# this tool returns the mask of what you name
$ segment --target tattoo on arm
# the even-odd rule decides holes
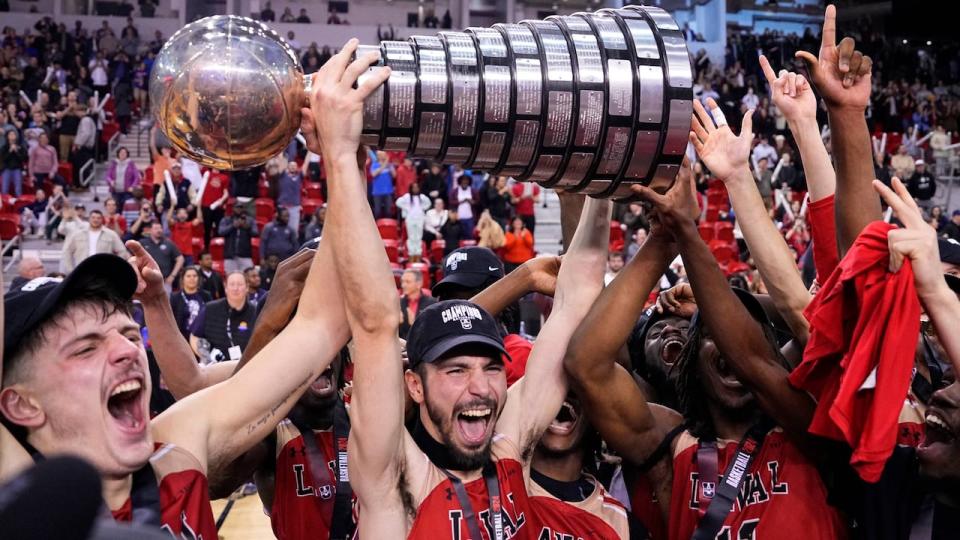
[[[297,394],[318,376],[312,370],[303,381],[294,388],[261,417],[247,426],[246,433],[250,434],[269,422],[291,397]]]

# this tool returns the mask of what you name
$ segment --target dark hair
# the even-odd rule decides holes
[[[90,216],[93,216],[94,214],[98,214],[102,217],[103,216],[103,212],[102,211],[98,209],[95,209],[90,211]]]
[[[128,155],[129,158],[130,154],[130,153],[128,149],[124,146],[119,146],[121,147],[118,147],[115,153],[115,154],[118,158],[121,151],[126,151]]]
[[[703,329],[704,325],[699,312],[691,322],[688,332],[687,341],[674,368],[678,369],[677,386],[677,396],[680,410],[691,434],[699,438],[708,439],[716,437],[716,431],[709,412],[708,401],[704,395],[699,366],[699,355],[704,337]],[[774,353],[776,360],[786,368],[788,365],[778,346],[773,328],[768,324],[759,323],[768,345]]]

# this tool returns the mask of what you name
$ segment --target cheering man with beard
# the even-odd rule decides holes
[[[330,181],[330,238],[338,251],[333,263],[344,272],[339,277],[356,350],[351,408],[350,479],[359,501],[359,535],[363,538],[394,538],[405,532],[411,538],[451,538],[500,539],[516,537],[530,517],[524,470],[536,441],[557,414],[567,391],[561,362],[569,337],[601,289],[609,230],[609,202],[592,200],[586,203],[580,225],[559,273],[555,306],[530,357],[527,377],[516,383],[507,397],[502,341],[493,316],[467,301],[442,301],[420,312],[406,343],[411,368],[403,374],[397,335],[399,308],[392,273],[367,201],[365,183],[354,163],[362,122],[363,98],[372,90],[370,77],[353,90],[353,85],[376,58],[375,52],[348,63],[358,44],[353,39],[317,73],[311,106]],[[404,382],[419,411],[412,436],[403,428]]]

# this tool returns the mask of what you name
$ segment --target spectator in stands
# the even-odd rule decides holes
[[[173,243],[183,255],[184,259],[184,266],[191,266],[193,263],[193,247],[192,245],[194,225],[200,223],[199,217],[191,220],[188,212],[186,208],[176,208],[175,217],[168,217],[170,237]],[[173,208],[167,213],[173,214]]]
[[[805,183],[802,182],[792,161],[791,152],[783,152],[775,170],[775,175],[771,179],[777,189],[789,188],[795,191],[806,191]]]
[[[503,229],[498,222],[491,217],[489,210],[484,210],[481,215],[476,227],[476,234],[478,241],[477,246],[484,247],[494,250],[502,248],[505,243],[505,235]]]
[[[649,228],[649,223],[643,212],[642,205],[638,202],[631,202],[628,206],[627,210],[621,218],[621,226],[627,238],[632,238],[638,228]]]
[[[371,188],[371,194],[373,198],[373,208],[375,219],[387,218],[392,217],[391,206],[393,201],[395,172],[394,167],[389,161],[388,154],[384,151],[376,151],[376,160],[371,161],[370,166],[370,174],[373,178]]]
[[[220,236],[224,237],[224,268],[227,273],[240,272],[245,268],[252,266],[252,237],[258,236],[258,228],[255,220],[246,214],[241,206],[233,205],[232,215],[224,217],[220,223],[218,231]]]
[[[14,130],[6,132],[6,143],[0,152],[0,176],[2,176],[2,190],[1,194],[5,195],[10,193],[11,184],[14,189],[14,195],[19,198],[22,194],[23,174],[23,170],[27,164],[28,160],[28,153],[26,149],[19,141],[19,134]]]
[[[48,244],[52,243],[54,237],[54,233],[58,231],[64,209],[68,203],[67,199],[61,186],[55,185],[53,188],[53,192],[47,203],[45,210],[46,216],[45,236]]]
[[[757,160],[756,173],[756,180],[758,189],[768,211],[773,205],[773,196],[772,173],[769,162],[765,156]]]
[[[190,343],[195,353],[203,359],[214,361],[239,360],[250,338],[256,317],[256,308],[248,300],[248,289],[246,280],[242,272],[232,272],[227,277],[225,298],[209,302],[202,307],[190,328]],[[205,354],[201,350],[199,339],[205,339],[209,344],[209,351]]]
[[[200,254],[198,267],[200,274],[200,288],[208,293],[214,300],[219,299],[224,297],[224,286],[223,281],[219,273],[213,269],[213,258],[210,252],[204,251]]]
[[[378,41],[392,41],[396,39],[396,35],[395,30],[391,22],[388,26],[388,29],[384,30],[381,24],[378,23],[377,28],[377,37]]]
[[[938,232],[942,232],[949,221],[945,215],[941,206],[936,205],[931,207],[929,215],[931,222],[931,224]]]
[[[165,223],[169,223],[168,217],[171,210],[187,209],[189,215],[196,211],[192,203],[196,197],[196,188],[190,180],[183,175],[181,164],[175,160],[170,169],[170,183],[173,187],[174,193],[169,195],[168,184],[162,177],[156,197],[156,205]]]
[[[330,47],[325,45],[322,49],[320,54],[319,61],[319,65],[322,66],[332,57],[332,53]]]
[[[441,29],[451,29],[453,23],[451,14],[449,9],[447,9],[444,14],[441,20]]]
[[[396,205],[400,212],[405,224],[407,235],[407,251],[411,262],[419,262],[422,257],[422,247],[424,227],[427,211],[430,207],[430,199],[421,193],[419,184],[415,182],[409,185],[409,192],[396,200]]]
[[[445,242],[444,257],[459,247],[461,241],[467,240],[472,237],[467,234],[462,222],[460,220],[456,210],[450,210],[447,214],[447,218],[444,224],[440,228],[440,235]]]
[[[485,191],[485,199],[486,203],[485,207],[490,213],[491,218],[495,220],[503,229],[507,228],[512,213],[511,196],[510,188],[507,185],[507,177],[503,176],[491,176],[488,181]]]
[[[172,291],[172,286],[184,265],[184,258],[179,249],[165,236],[162,224],[158,221],[153,221],[150,226],[148,236],[140,240],[144,248],[153,258],[157,262],[164,280],[165,287],[168,293]]]
[[[448,199],[446,177],[443,166],[438,163],[432,163],[427,171],[423,173],[422,191],[432,199],[442,198],[445,202]]]
[[[266,22],[275,22],[275,13],[272,9],[271,2],[267,1],[264,7],[260,13],[260,20]]]
[[[262,282],[259,270],[257,267],[249,267],[244,270],[243,274],[246,280],[248,291],[248,299],[254,306],[258,306],[266,297],[267,291],[261,287]]]
[[[440,198],[436,198],[433,202],[433,207],[427,211],[425,215],[424,232],[423,238],[430,246],[434,240],[441,239],[440,230],[446,222],[448,217],[444,199]]]
[[[466,237],[469,238],[473,236],[473,232],[475,221],[474,205],[479,202],[479,196],[476,190],[471,187],[471,176],[463,174],[457,180],[457,184],[450,196],[450,204],[451,210],[455,209],[461,226]]]
[[[624,258],[622,253],[611,251],[608,255],[607,269],[604,276],[604,285],[608,286],[622,269],[624,265]]]
[[[76,113],[80,119],[76,136],[73,142],[73,157],[72,161],[74,169],[74,181],[75,185],[80,185],[80,176],[81,170],[86,163],[94,158],[97,138],[97,129],[96,124],[93,119],[89,114],[89,108],[85,105],[79,104],[76,109]]]
[[[931,172],[927,170],[926,163],[922,158],[915,161],[915,171],[909,178],[906,183],[909,192],[917,201],[919,206],[925,208],[929,208],[931,199],[935,196],[937,186],[935,178]]]
[[[508,273],[517,267],[535,256],[533,235],[526,228],[522,219],[516,217],[512,220],[510,231],[506,233],[502,258],[504,262],[505,272]]]
[[[104,227],[111,230],[122,238],[125,234],[127,230],[127,223],[123,216],[117,212],[118,205],[114,199],[107,199],[104,204]]]
[[[649,233],[649,230],[645,227],[641,227],[636,229],[636,230],[632,237],[632,242],[625,247],[625,256],[626,262],[631,261],[638,252],[646,240]]]
[[[130,158],[128,149],[122,146],[117,149],[115,159],[112,160],[107,170],[105,179],[112,196],[118,205],[122,206],[126,199],[131,196],[131,190],[141,183],[141,174],[135,163]]]
[[[299,14],[299,15],[296,19],[296,23],[310,24],[311,20],[307,13],[307,11],[305,8],[301,8]]]
[[[754,161],[759,161],[764,158],[767,159],[768,165],[772,167],[777,161],[777,152],[775,148],[769,144],[769,139],[765,136],[761,136],[758,144],[754,148],[752,155]]]
[[[402,319],[399,328],[399,336],[405,340],[412,325],[420,311],[437,302],[432,296],[423,294],[423,277],[422,272],[416,269],[406,269],[401,276],[400,286],[402,295],[401,294],[400,306]]]
[[[100,49],[95,58],[90,61],[87,67],[89,71],[93,86],[94,92],[99,92],[100,96],[104,96],[109,90],[108,62],[105,57],[105,51]]]
[[[21,224],[26,234],[30,236],[36,235],[45,228],[47,219],[46,207],[48,203],[45,191],[42,189],[38,189],[35,195],[35,200],[21,209]]]
[[[294,31],[288,31],[287,33],[286,40],[293,50],[299,55],[301,48],[300,42],[296,40]]]
[[[410,158],[405,157],[400,165],[396,166],[396,171],[395,192],[396,196],[401,197],[407,194],[412,184],[417,183],[417,174],[413,162]]]
[[[309,241],[322,235],[326,213],[326,203],[317,208],[309,223],[305,226],[303,235],[301,239],[301,243]]]
[[[745,112],[745,111],[750,110],[754,110],[758,107],[760,102],[759,98],[756,94],[752,85],[747,88],[746,94],[741,98],[741,110]]]
[[[330,25],[338,25],[343,24],[336,10],[331,8],[328,15],[327,24]]]
[[[86,219],[86,209],[83,203],[70,204],[66,203],[63,208],[61,219],[57,227],[57,231],[61,238],[67,239],[75,232],[85,230],[88,226]]]
[[[234,210],[239,206],[241,210],[251,217],[255,217],[255,209],[254,200],[259,196],[259,183],[265,168],[261,166],[235,171],[230,176],[230,180],[229,192],[235,199],[233,206]]]
[[[291,23],[296,22],[296,18],[293,14],[290,7],[285,7],[280,19],[280,22],[287,23]]]
[[[537,184],[530,182],[515,182],[511,191],[511,202],[515,210],[517,216],[522,219],[527,229],[533,234],[535,233],[536,218],[534,209],[536,204],[540,201],[540,188]]]
[[[83,260],[92,255],[102,253],[111,253],[125,258],[129,255],[119,235],[104,226],[104,216],[100,210],[91,210],[88,225],[84,230],[80,230],[68,236],[62,250],[61,268],[63,272],[69,273]]]
[[[179,291],[170,294],[171,307],[179,329],[184,338],[189,339],[189,330],[204,305],[213,300],[209,292],[200,288],[200,272],[196,267],[187,266],[181,274],[179,286]]]
[[[128,230],[128,239],[140,240],[143,236],[147,235],[153,222],[159,222],[159,218],[154,212],[151,202],[141,198],[139,213],[133,221]]]
[[[289,225],[289,211],[283,207],[277,207],[275,214],[275,219],[265,225],[260,237],[260,259],[264,260],[268,255],[275,255],[282,261],[294,254],[299,246],[299,239],[297,234]]]
[[[78,104],[77,99],[77,93],[74,89],[67,94],[67,103],[65,107],[56,114],[59,121],[59,126],[57,130],[59,147],[59,157],[66,161],[70,157],[79,126],[80,118],[77,113]],[[66,179],[70,182],[74,179]]]
[[[43,276],[45,272],[43,264],[39,258],[32,256],[24,256],[18,264],[18,275],[11,280],[9,292],[19,291],[24,285],[32,280]]]
[[[951,144],[951,137],[946,131],[942,123],[938,123],[933,134],[931,136],[929,142],[935,166],[935,172],[937,177],[941,177],[946,176],[949,172],[949,159],[952,152],[945,148]]]
[[[172,151],[168,144],[161,144],[162,134],[155,125],[151,130],[150,135],[150,150],[152,162],[154,184],[159,184],[164,182],[165,172],[170,170],[175,161],[172,155]]]
[[[894,175],[902,179],[908,179],[912,176],[915,169],[915,160],[908,152],[906,145],[900,145],[897,150],[897,152],[891,159],[890,165],[893,169]]]
[[[41,186],[48,180],[60,184],[65,184],[64,180],[58,176],[59,162],[56,150],[49,142],[49,136],[45,131],[41,131],[36,144],[28,151],[29,157],[28,170],[30,175],[34,180],[36,186]]]
[[[132,79],[134,101],[139,112],[142,115],[146,113],[148,105],[148,82],[147,78],[149,74],[144,61],[138,61],[134,69]]]
[[[210,169],[208,178],[203,191],[200,195],[200,207],[204,228],[204,246],[208,246],[214,231],[224,216],[224,206],[229,197],[228,187],[229,181],[227,174],[217,169]]]
[[[296,234],[295,238],[298,238],[300,227],[301,198],[303,182],[303,176],[299,169],[295,161],[290,161],[287,165],[286,171],[279,175],[277,183],[277,193],[276,204],[278,208],[283,208],[287,210],[289,217],[289,226]]]
[[[261,261],[259,273],[260,281],[261,285],[265,290],[269,291],[276,274],[280,261],[275,255],[271,255]]]

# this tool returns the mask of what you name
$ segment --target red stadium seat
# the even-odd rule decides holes
[[[477,245],[477,241],[472,239],[468,239],[466,240],[461,240],[459,244],[460,249],[461,248],[468,247],[473,247]]]
[[[229,197],[223,206],[226,217],[232,215],[232,210],[233,206],[236,202],[236,199],[233,197]]]
[[[440,264],[443,260],[444,252],[446,245],[445,241],[441,239],[437,239],[432,242],[430,247],[431,259],[434,262]]]
[[[725,270],[727,275],[728,276],[739,273],[746,273],[750,272],[751,268],[748,264],[740,261],[735,261],[728,264]]]
[[[14,209],[17,214],[21,212],[23,208],[35,202],[35,195],[23,194],[20,198],[16,199],[14,205]]]
[[[399,263],[399,250],[397,240],[385,239],[383,241],[388,258],[391,263]]]
[[[261,198],[263,197],[255,199],[255,214],[258,220],[265,217],[267,221],[273,219],[275,212],[275,204],[273,200],[268,198]]]
[[[20,235],[20,216],[16,214],[11,214],[5,213],[0,215],[0,239],[7,241],[14,239]]]
[[[317,209],[323,205],[323,200],[318,198],[306,198],[301,201],[301,222],[305,222],[309,221],[310,217],[314,215]]]
[[[148,200],[153,200],[154,196],[155,184],[151,182],[144,182],[140,184],[143,191],[144,197]]]
[[[320,199],[322,200],[322,184],[319,182],[306,182],[304,185],[304,192],[305,198]]]
[[[101,140],[104,145],[108,144],[110,139],[114,134],[118,132],[120,128],[118,122],[105,122],[102,129],[101,134]]]
[[[699,224],[698,229],[701,237],[704,242],[709,243],[715,239],[716,235],[716,230],[714,225],[709,223]]]
[[[399,225],[398,221],[394,219],[383,218],[377,220],[376,223],[381,237],[385,240],[389,239],[392,240],[398,240],[400,236]]]
[[[213,270],[220,274],[221,277],[225,278],[225,269],[223,260],[218,260],[214,259],[212,263]]]
[[[202,233],[200,237],[194,236],[191,240],[192,254],[195,261],[199,260],[200,255],[203,251],[204,246]]]
[[[400,283],[403,270],[403,267],[398,263],[391,262],[390,264],[395,280],[395,284],[399,291]]]
[[[221,237],[215,237],[211,238],[210,247],[210,252],[212,257],[214,261],[224,261],[224,246],[225,240]]]
[[[734,230],[734,225],[729,222],[722,221],[714,224],[716,234],[715,235],[715,239],[728,243],[735,242],[733,230]]]
[[[255,219],[259,231],[262,231],[265,227],[272,219],[272,217],[269,218],[260,216],[256,216]]]
[[[719,221],[719,209],[715,207],[708,207],[706,211],[704,222],[707,223],[713,223]]]
[[[150,183],[150,184],[154,183],[154,169],[152,165],[146,167],[144,172],[143,183]]]
[[[260,237],[251,237],[251,246],[252,260],[255,266],[260,263]]]
[[[712,253],[720,265],[725,266],[737,260],[737,253],[733,247],[728,243],[717,240],[713,240],[709,245]]]
[[[624,243],[624,232],[621,227],[621,223],[615,220],[611,220],[610,225],[609,243],[611,251],[619,251],[615,246],[619,246],[621,250]]]
[[[63,177],[66,182],[71,183],[73,178],[73,165],[68,162],[60,161],[58,169],[58,174]]]

